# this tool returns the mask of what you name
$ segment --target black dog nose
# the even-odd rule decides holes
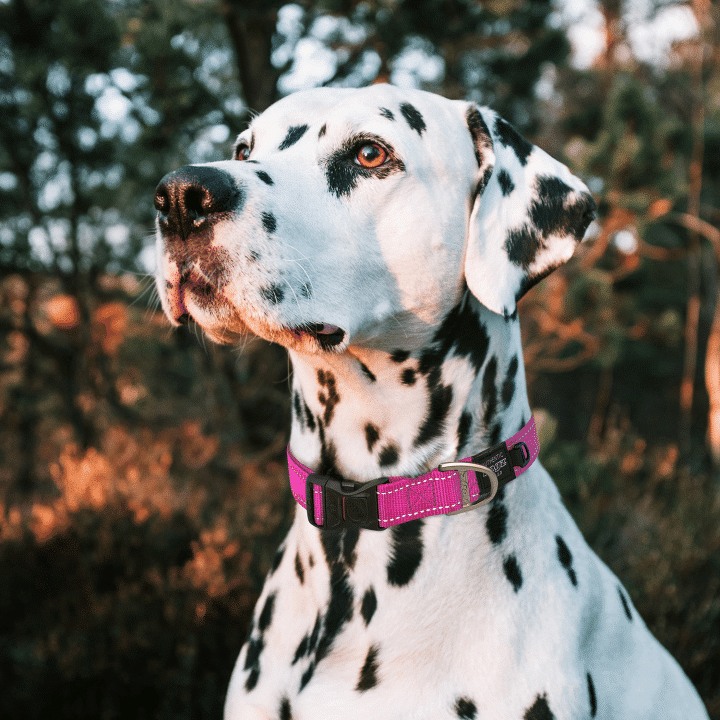
[[[180,168],[166,175],[156,187],[154,202],[161,228],[167,234],[180,236],[185,239],[220,218],[225,214],[238,209],[242,198],[242,192],[235,179],[224,171],[214,167],[188,165]]]

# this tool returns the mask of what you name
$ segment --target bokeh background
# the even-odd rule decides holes
[[[293,509],[282,456],[287,437],[289,366],[283,350],[249,338],[241,349],[213,346],[191,327],[172,330],[160,313],[152,282],[153,189],[161,176],[183,163],[222,159],[250,116],[291,91],[320,84],[353,86],[386,80],[488,104],[585,178],[599,202],[600,216],[575,259],[528,294],[521,305],[529,389],[543,438],[541,455],[590,544],[621,578],[650,627],[692,677],[715,720],[720,718],[720,236],[720,45],[717,5],[705,0],[585,0],[581,2],[497,0],[306,0],[290,4],[273,0],[0,0],[0,718],[218,718],[254,602]]]

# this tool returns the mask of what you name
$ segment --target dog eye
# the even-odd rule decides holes
[[[354,161],[361,166],[367,168],[375,168],[384,164],[388,157],[387,151],[381,146],[375,143],[371,143],[362,146],[357,153]]]
[[[235,159],[239,161],[247,160],[250,154],[250,150],[249,146],[245,145],[240,145],[236,150],[235,155]]]

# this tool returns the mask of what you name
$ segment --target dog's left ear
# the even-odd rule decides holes
[[[526,140],[508,123],[491,111],[471,104],[466,111],[466,119],[473,140],[479,169],[469,226],[464,268],[467,285],[476,298],[492,311],[507,316],[513,314],[517,301],[533,285],[570,258],[595,215],[596,206],[585,185],[563,165]]]

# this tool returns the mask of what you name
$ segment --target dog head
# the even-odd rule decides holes
[[[466,287],[490,310],[507,316],[513,313],[516,301],[529,287],[570,257],[594,215],[594,204],[583,184],[559,163],[526,141],[507,123],[487,109],[420,91],[378,85],[358,90],[326,88],[297,93],[278,102],[256,117],[236,141],[232,160],[183,167],[165,176],[156,189],[158,274],[157,283],[164,310],[175,325],[193,318],[212,340],[231,343],[248,331],[301,352],[339,351],[353,343],[389,347],[423,345]]]

